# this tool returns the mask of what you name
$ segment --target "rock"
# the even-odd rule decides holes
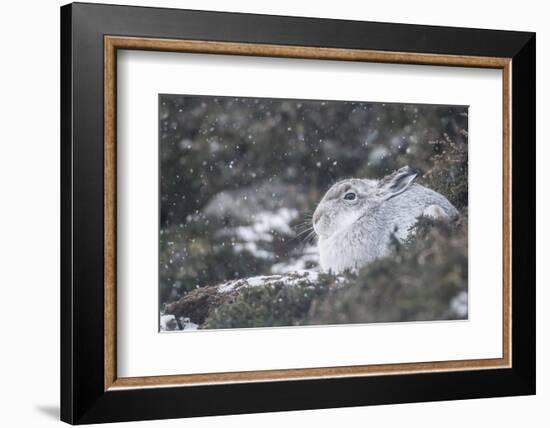
[[[177,301],[167,305],[163,312],[178,318],[182,317],[189,318],[193,323],[202,324],[208,315],[211,309],[230,301],[232,297],[231,293],[220,293],[217,286],[204,286],[189,292]]]
[[[298,271],[283,275],[266,275],[228,281],[218,285],[201,287],[186,293],[183,297],[176,301],[165,306],[163,313],[163,317],[165,320],[166,330],[171,330],[176,320],[188,318],[190,322],[200,326],[216,308],[234,301],[244,289],[256,287],[268,287],[272,286],[285,287],[304,286],[315,287],[320,276],[319,272],[311,271]]]

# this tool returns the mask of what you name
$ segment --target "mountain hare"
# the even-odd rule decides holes
[[[341,272],[347,269],[359,268],[375,259],[388,254],[392,233],[401,242],[408,237],[411,227],[415,225],[418,218],[423,216],[441,219],[451,219],[458,215],[456,208],[441,194],[415,183],[416,173],[410,168],[406,166],[379,180],[353,178],[340,181],[330,188],[319,203],[312,217],[313,228],[317,235],[321,268],[326,271]]]

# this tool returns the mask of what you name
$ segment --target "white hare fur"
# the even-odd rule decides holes
[[[341,272],[347,269],[357,269],[389,253],[392,233],[399,241],[405,240],[420,217],[424,216],[436,218],[449,219],[457,216],[459,211],[442,195],[414,182],[417,174],[408,167],[404,167],[380,180],[364,179],[347,179],[334,184],[327,192],[318,205],[313,216],[313,227],[318,237],[318,245],[321,267],[324,271]]]

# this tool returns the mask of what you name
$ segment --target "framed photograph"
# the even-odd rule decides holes
[[[61,7],[61,190],[62,194],[61,373],[61,418],[75,424],[535,394],[535,37],[534,33],[87,4],[76,4]]]

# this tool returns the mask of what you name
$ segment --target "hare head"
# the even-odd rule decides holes
[[[325,239],[340,231],[345,230],[361,218],[367,215],[383,203],[404,192],[412,185],[417,175],[412,169],[406,166],[380,180],[360,179],[347,179],[334,184],[326,193],[318,205],[312,217],[313,227],[320,239]]]

